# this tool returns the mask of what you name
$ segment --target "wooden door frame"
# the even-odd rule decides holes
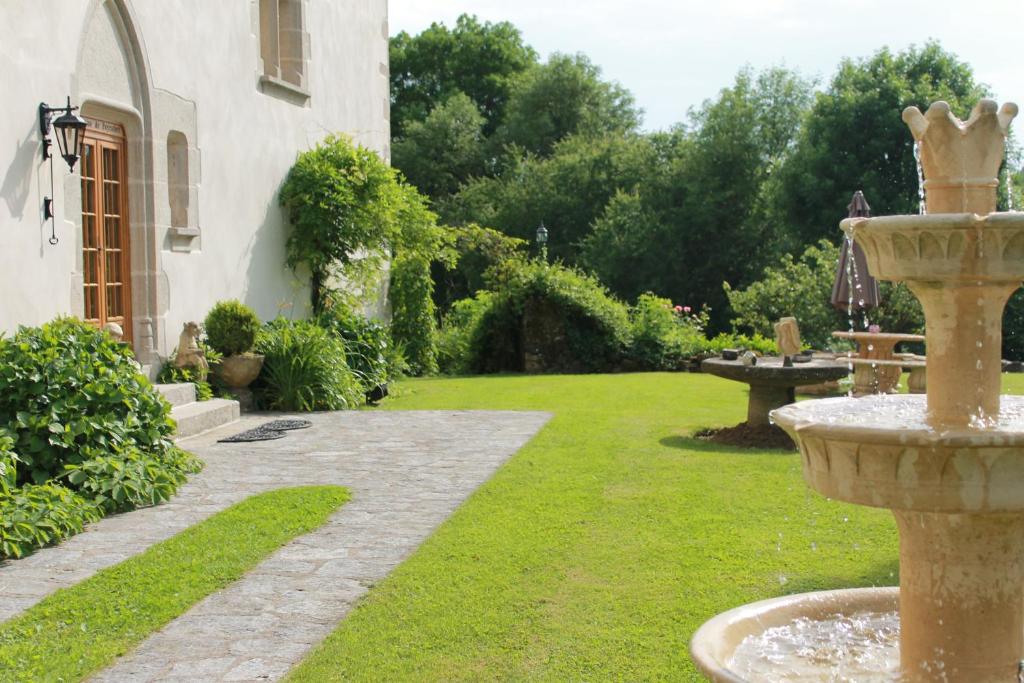
[[[123,340],[129,343],[133,341],[132,303],[131,237],[129,206],[128,146],[124,126],[85,115],[88,126],[83,137],[83,146],[91,141],[96,151],[92,178],[93,186],[92,197],[96,223],[95,229],[99,245],[106,245],[105,216],[100,213],[107,213],[104,198],[103,150],[112,148],[118,151],[117,181],[119,186],[118,203],[121,280],[120,278]],[[97,259],[97,306],[99,317],[93,320],[100,327],[107,321],[107,261],[104,247]],[[82,249],[84,262],[86,249],[84,212],[85,197],[83,192],[82,221]],[[83,295],[87,283],[83,282]],[[85,306],[89,307],[87,296]]]

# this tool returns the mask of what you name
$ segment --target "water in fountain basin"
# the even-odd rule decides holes
[[[945,432],[936,431],[928,422],[925,396],[900,394],[891,395],[879,394],[856,399],[842,398],[821,399],[787,407],[778,411],[788,413],[787,421],[794,420],[799,430],[801,423],[853,428],[864,428],[873,432],[898,432],[909,438],[912,434],[915,440],[931,440],[964,435],[990,442],[994,445],[1009,445],[1008,440],[1024,444],[1024,396],[1002,395],[998,415],[973,415],[968,429]]]
[[[781,680],[797,683],[840,682],[875,683],[893,683],[899,680],[899,618],[896,612],[833,615],[824,619],[798,618],[785,625],[769,628],[760,634],[748,636],[739,645],[728,664],[729,670],[752,683],[775,683]]]

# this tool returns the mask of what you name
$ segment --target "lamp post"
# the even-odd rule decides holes
[[[546,264],[547,260],[547,251],[548,231],[545,227],[542,220],[536,232],[536,241],[538,245],[541,258]]]

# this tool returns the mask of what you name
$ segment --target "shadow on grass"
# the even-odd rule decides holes
[[[765,447],[752,448],[716,443],[690,436],[678,435],[672,435],[659,439],[659,443],[663,446],[685,450],[715,453],[748,454],[797,455],[796,451],[784,449],[764,448]],[[701,428],[694,430],[695,433],[704,430]]]
[[[778,589],[776,595],[780,597],[799,593],[850,588],[877,587],[887,587],[899,585],[899,558],[895,556],[890,560],[878,563],[868,569],[865,573],[855,576],[830,574],[794,576],[787,577],[788,581]]]

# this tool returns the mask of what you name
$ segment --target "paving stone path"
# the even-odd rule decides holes
[[[458,505],[546,423],[549,414],[478,411],[412,411],[408,412],[355,412],[302,415],[315,423],[309,429],[290,432],[284,439],[254,443],[217,444],[216,439],[256,425],[268,418],[246,418],[241,422],[181,443],[206,461],[206,468],[166,504],[104,519],[61,545],[0,566],[0,621],[11,617],[58,589],[78,582],[255,493],[285,486],[337,483],[349,487],[353,496],[323,527],[286,545],[229,588],[209,596],[92,680],[101,681],[263,681],[279,679],[316,643],[332,631],[358,598],[412,552]]]

